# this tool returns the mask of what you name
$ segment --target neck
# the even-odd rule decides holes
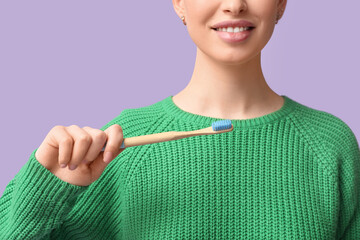
[[[195,66],[192,77],[187,87],[173,97],[174,103],[184,110],[193,113],[206,116],[229,119],[243,119],[252,118],[264,115],[280,109],[283,104],[283,98],[277,94],[268,86],[263,75],[261,67],[261,53],[246,62],[236,65],[227,64],[217,62],[203,53],[199,48],[197,53]]]

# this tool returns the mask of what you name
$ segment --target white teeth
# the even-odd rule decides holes
[[[215,29],[218,31],[229,32],[241,32],[251,29],[248,27],[239,27],[241,28],[237,27],[233,28],[234,27],[229,27],[227,28],[219,28]]]
[[[230,27],[228,27],[227,32],[234,32],[234,28]]]

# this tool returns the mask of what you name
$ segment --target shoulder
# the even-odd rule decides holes
[[[325,165],[334,167],[331,171],[335,171],[338,164],[339,159],[343,159],[347,158],[351,155],[356,156],[359,151],[359,147],[357,139],[354,133],[348,124],[341,118],[329,112],[317,109],[298,103],[296,110],[290,117],[298,132],[312,151],[321,159]],[[332,163],[329,161],[336,161]]]
[[[355,135],[350,127],[344,120],[337,116],[329,112],[313,108],[300,103],[298,103],[295,113],[293,116],[294,122],[299,128],[304,128],[301,130],[311,135],[322,136],[324,140],[342,143],[340,142],[345,141],[354,140]]]

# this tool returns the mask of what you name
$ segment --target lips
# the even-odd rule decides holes
[[[237,32],[230,32],[216,31],[216,35],[217,34],[219,38],[228,43],[237,43],[242,42],[249,38],[251,35],[252,31],[248,30],[247,31]]]

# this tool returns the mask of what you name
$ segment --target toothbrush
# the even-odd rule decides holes
[[[220,120],[212,123],[213,126],[193,131],[171,131],[165,132],[146,135],[124,138],[122,144],[120,148],[124,148],[129,147],[149,144],[161,142],[168,141],[176,140],[188,137],[203,135],[208,135],[229,132],[233,130],[233,125],[231,124],[231,120]],[[105,151],[106,142],[104,146],[101,151]]]

